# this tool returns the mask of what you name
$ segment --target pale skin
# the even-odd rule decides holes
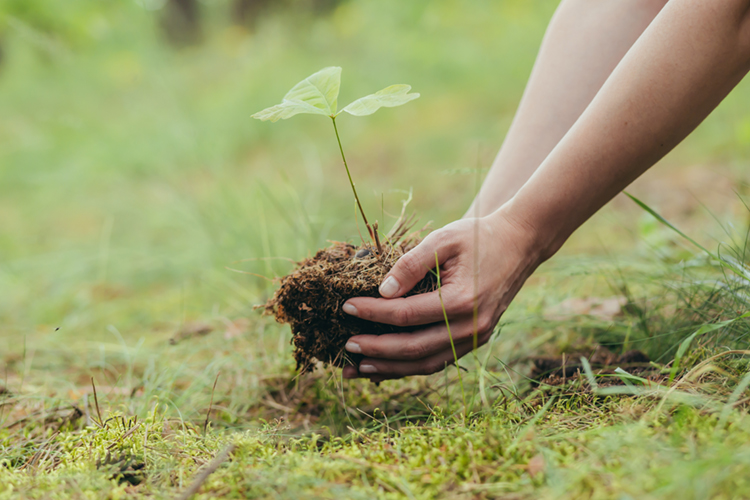
[[[511,129],[479,194],[464,218],[428,235],[423,242],[400,259],[381,284],[381,298],[354,298],[347,301],[344,311],[365,319],[400,326],[419,326],[415,332],[377,336],[363,335],[351,337],[346,350],[366,356],[358,365],[343,368],[345,378],[365,377],[374,381],[435,373],[455,360],[438,292],[402,298],[435,264],[436,254],[440,264],[443,300],[458,358],[488,341],[497,322],[528,277],[546,260],[552,257],[572,233],[592,215],[685,138],[709,114],[750,70],[750,0],[563,0],[551,22]]]

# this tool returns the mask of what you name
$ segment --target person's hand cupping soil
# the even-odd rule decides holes
[[[457,221],[434,233],[398,261],[380,288],[383,299],[357,297],[348,301],[349,313],[364,319],[401,326],[425,326],[412,333],[352,337],[346,349],[366,355],[357,368],[345,367],[345,377],[365,376],[375,380],[432,373],[455,360],[437,292],[402,297],[435,263],[435,253],[439,258],[443,284],[442,293],[458,357],[474,349],[473,332],[477,333],[477,344],[486,342],[495,324],[525,280],[542,261],[552,256],[578,227],[691,133],[750,70],[750,0],[640,2],[639,15],[624,23],[635,4],[603,1],[596,12],[610,20],[612,28],[607,28],[588,2],[563,1],[550,29],[511,129],[474,205],[483,219]],[[597,42],[595,35],[580,37],[588,22],[607,38]]]
[[[349,299],[343,311],[363,319],[403,327],[421,327],[412,332],[378,335],[360,335],[352,337],[345,346],[348,351],[366,356],[357,366],[344,367],[344,378],[365,377],[374,381],[435,373],[455,362],[451,340],[452,336],[456,357],[461,357],[488,341],[500,317],[528,277],[543,260],[532,230],[510,219],[502,209],[486,217],[456,221],[428,235],[419,245],[399,259],[380,286],[381,298],[362,297]],[[440,266],[441,290],[444,308],[438,291],[407,297],[402,297],[429,272],[436,267],[436,253]],[[450,335],[445,321],[444,309],[450,325]]]

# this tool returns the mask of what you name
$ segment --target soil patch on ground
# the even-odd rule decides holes
[[[554,386],[563,385],[568,381],[575,380],[585,376],[580,358],[584,357],[588,360],[594,375],[602,375],[615,374],[615,369],[620,368],[631,374],[651,381],[658,382],[664,378],[657,368],[651,364],[648,355],[638,350],[632,350],[618,355],[602,346],[596,346],[588,350],[580,350],[576,352],[562,354],[558,356],[542,356],[530,358],[532,365],[530,377],[534,385],[549,385]],[[598,379],[597,383],[601,386],[618,385],[625,384],[618,377],[607,377]]]

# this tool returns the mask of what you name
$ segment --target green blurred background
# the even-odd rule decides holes
[[[556,1],[548,0],[209,0],[66,0],[5,0],[0,3],[0,343],[7,379],[22,378],[38,369],[37,380],[59,385],[63,368],[75,365],[84,372],[109,365],[112,382],[122,379],[122,369],[111,368],[108,352],[139,357],[147,367],[159,362],[150,346],[164,341],[186,322],[251,320],[244,327],[250,336],[269,331],[284,360],[290,364],[287,330],[262,321],[252,307],[266,299],[274,286],[261,277],[233,272],[228,267],[268,277],[281,276],[291,268],[287,259],[302,259],[330,240],[356,240],[355,209],[330,124],[314,115],[274,124],[252,120],[249,115],[276,102],[298,81],[325,66],[342,65],[342,104],[393,83],[408,83],[423,96],[409,105],[365,118],[342,117],[341,135],[366,211],[388,228],[409,190],[413,190],[412,209],[436,228],[462,215],[477,188],[477,169],[488,168],[510,123]],[[678,219],[700,213],[698,199],[735,221],[747,218],[732,200],[732,190],[744,191],[745,163],[750,155],[750,87],[743,83],[701,128],[634,191]],[[631,204],[617,199],[574,237],[562,253],[629,254],[654,229]],[[254,347],[228,347],[245,360],[248,349],[266,349],[262,343]],[[72,387],[89,379],[65,379]]]

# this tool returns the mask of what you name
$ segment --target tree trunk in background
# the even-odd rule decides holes
[[[182,46],[192,44],[198,42],[201,36],[200,17],[199,7],[197,0],[169,0],[162,11],[161,25],[167,40],[174,45]]]
[[[236,24],[251,27],[255,26],[259,18],[266,12],[272,9],[280,10],[285,9],[290,9],[299,12],[311,12],[314,14],[326,14],[333,10],[342,0],[234,0],[232,8],[232,22]]]
[[[339,3],[341,3],[341,0],[312,0],[312,8],[315,13],[320,14],[326,14],[334,10]]]
[[[232,7],[232,21],[236,24],[250,27],[254,26],[261,13],[271,2],[268,0],[235,0]]]

